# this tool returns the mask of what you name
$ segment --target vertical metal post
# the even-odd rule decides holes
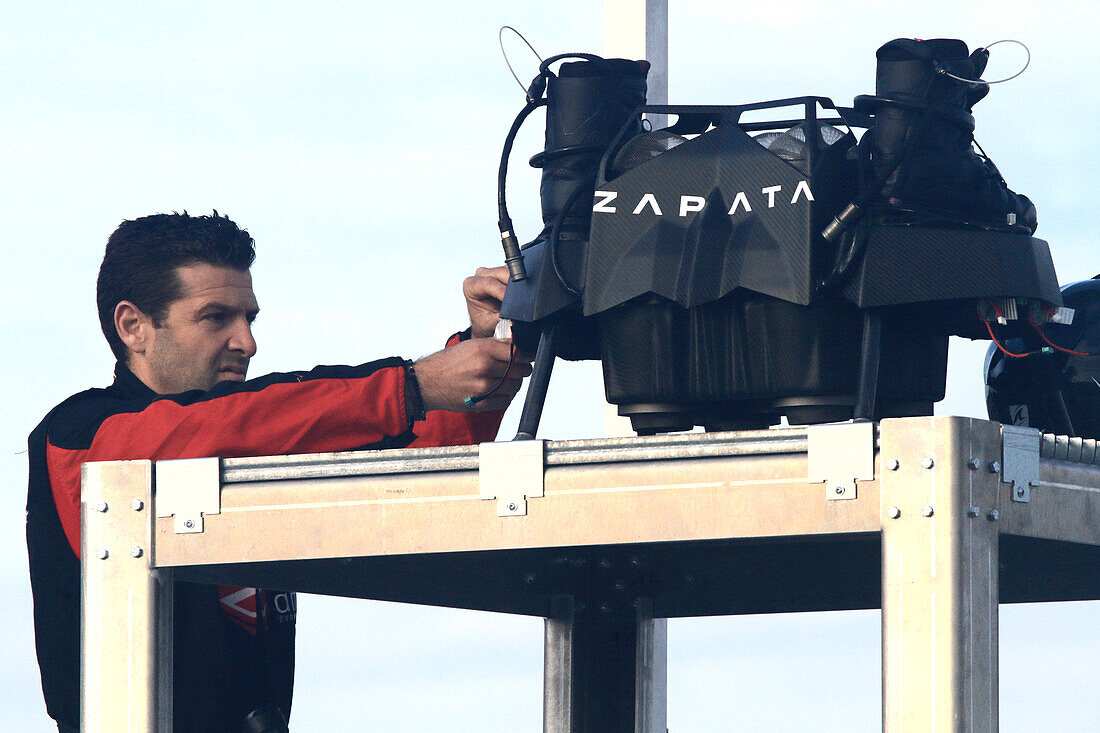
[[[571,715],[573,706],[572,694],[573,686],[573,638],[574,606],[573,597],[568,595],[558,595],[551,598],[551,616],[545,619],[544,646],[544,733],[569,733],[573,731]]]
[[[81,730],[87,733],[130,733],[172,730],[172,583],[169,573],[153,569],[152,465],[150,461],[119,461],[87,464],[82,469],[82,553],[81,700]]]
[[[605,0],[605,56],[648,60],[651,65],[647,81],[647,104],[668,104],[668,0]],[[632,728],[617,727],[604,730],[633,730],[637,733],[664,733],[666,728],[667,686],[667,620],[652,618],[651,604],[641,599],[638,605],[634,626],[636,655],[634,661],[634,724]],[[617,415],[614,407],[605,407],[605,435],[630,435],[634,432],[627,418]],[[655,129],[666,125],[665,115],[650,115],[649,120]],[[548,620],[547,657],[551,654]],[[597,722],[592,727],[575,730],[599,730]]]
[[[995,424],[963,418],[929,418],[925,420],[883,420],[880,426],[880,453],[883,560],[882,639],[883,669],[883,731],[996,731],[998,724],[997,655],[998,617],[998,504],[999,476],[987,470],[988,463],[1000,454],[1000,432]]]
[[[648,78],[647,103],[652,104],[668,104],[668,0],[605,0],[605,56],[648,60],[651,66]],[[660,126],[655,119],[654,126]]]
[[[652,618],[650,601],[641,598],[628,612],[625,608],[612,609],[608,604],[599,604],[594,608],[569,596],[555,596],[552,600],[552,616],[546,619],[544,670],[544,733],[666,733],[666,656],[667,620]]]
[[[652,618],[652,602],[648,599],[638,599],[637,604],[637,621],[638,625],[635,670],[635,733],[666,733],[667,727],[667,618]]]

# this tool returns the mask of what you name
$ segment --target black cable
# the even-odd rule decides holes
[[[557,246],[560,236],[560,228],[570,209],[579,198],[581,193],[585,190],[585,186],[581,185],[576,188],[568,198],[556,217],[552,225],[547,244],[548,252],[555,274],[561,285],[570,293],[574,295],[581,295],[582,291],[573,287],[567,280],[562,269],[558,256]]]
[[[546,104],[545,98],[528,102],[515,119],[506,137],[498,170],[498,227],[500,231],[506,262],[509,268],[510,279],[515,282],[525,280],[527,275],[518,239],[515,235],[512,221],[508,214],[506,202],[506,184],[508,164],[515,138],[524,121],[535,109]]]
[[[538,74],[527,89],[526,98],[527,103],[515,119],[506,138],[498,171],[498,223],[510,279],[514,282],[525,280],[527,276],[522,253],[506,206],[506,183],[508,163],[515,138],[522,124],[533,110],[548,103],[544,96],[548,81],[554,74],[549,69],[550,65],[564,59],[574,58],[591,62],[603,66],[605,70],[612,68],[605,58],[592,54],[577,52],[555,55],[541,62]]]
[[[472,407],[488,398],[497,392],[504,384],[510,374],[515,361],[516,346],[513,340],[510,349],[510,355],[507,369],[505,373],[494,387],[487,391],[479,395],[466,397],[464,402],[467,407]]]

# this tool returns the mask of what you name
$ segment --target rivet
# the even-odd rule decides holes
[[[923,457],[921,463],[922,467],[926,469],[931,469],[934,465],[934,459],[931,457]]]
[[[891,506],[888,510],[888,516],[893,519],[898,519],[901,515],[901,511],[899,507],[895,506]]]
[[[981,512],[980,507],[976,506],[971,506],[968,510],[968,516],[975,518],[979,516]]]
[[[1025,493],[1025,488],[1021,486],[1016,489],[1016,496],[1021,498],[1024,497]]]
[[[100,501],[93,504],[93,509],[98,512],[103,513],[108,511],[108,504],[104,501]]]
[[[834,493],[838,495],[843,495],[845,492],[845,488],[842,486],[838,485],[834,487]]]
[[[109,556],[109,551],[105,548],[100,548],[97,553],[97,557],[102,560],[106,560]]]
[[[933,516],[934,510],[932,505],[926,505],[922,507],[921,512],[922,516],[929,517]]]
[[[193,520],[189,519],[188,518],[185,522],[185,527],[189,529],[194,528],[195,524]]]
[[[135,498],[131,503],[131,507],[133,511],[141,511],[144,507],[144,503],[141,499]]]
[[[988,465],[988,472],[995,474],[1000,473],[1001,467],[999,461],[991,461]]]
[[[513,512],[517,510],[517,503],[513,502],[509,502],[507,506],[508,510]]]
[[[967,464],[971,470],[977,470],[980,466],[981,463],[979,459],[975,457],[971,457]]]
[[[135,558],[140,558],[143,554],[143,550],[140,546],[136,546],[131,547],[130,552],[131,556]]]
[[[986,516],[989,521],[997,521],[999,518],[999,510],[995,509],[990,509]]]
[[[900,461],[895,458],[888,460],[886,465],[888,470],[895,471],[899,469],[900,465]]]

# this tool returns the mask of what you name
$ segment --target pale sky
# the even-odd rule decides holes
[[[496,231],[495,178],[502,140],[524,98],[501,60],[496,31],[503,23],[518,27],[544,56],[567,51],[602,52],[605,18],[601,2],[316,2],[66,3],[49,0],[0,6],[0,217],[5,229],[0,363],[9,376],[1,434],[0,611],[9,661],[0,668],[0,720],[5,730],[49,731],[34,657],[24,538],[27,433],[53,405],[76,391],[110,382],[112,359],[97,327],[93,283],[106,238],[121,220],[163,210],[227,213],[257,238],[256,290],[262,307],[251,374],[430,352],[466,323],[460,281],[478,265],[502,262]],[[1095,3],[953,2],[742,3],[670,1],[669,96],[671,103],[734,104],[808,94],[829,96],[842,105],[874,88],[875,48],[895,37],[957,37],[973,47],[1012,37],[1029,44],[1033,62],[1023,77],[995,88],[975,109],[978,138],[1012,188],[1033,198],[1062,283],[1100,273],[1093,186],[1098,112],[1095,40],[1100,11]],[[291,729],[428,731],[539,730],[541,726],[542,620],[359,601],[301,598],[299,621],[299,669]],[[669,726],[671,730],[875,730],[880,717],[878,612],[674,620],[669,627]],[[1001,724],[1004,731],[1092,729],[1084,715],[1100,646],[1091,632],[1100,622],[1100,602],[1001,608]],[[602,387],[597,363],[557,366],[540,438],[594,437],[602,434]],[[540,149],[542,119],[534,115],[516,145],[508,196],[522,241],[538,230],[538,179],[524,161]],[[986,343],[953,343],[947,398],[936,413],[984,416],[980,369]],[[1023,55],[1008,45],[995,48],[986,79],[1014,73]],[[515,40],[507,45],[524,81],[536,74],[535,59]],[[514,431],[518,409],[511,410],[503,432]]]

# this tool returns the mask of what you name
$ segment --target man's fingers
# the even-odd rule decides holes
[[[506,291],[506,283],[492,277],[475,275],[464,280],[463,287],[465,297],[471,301],[479,303],[490,301],[502,302]]]

